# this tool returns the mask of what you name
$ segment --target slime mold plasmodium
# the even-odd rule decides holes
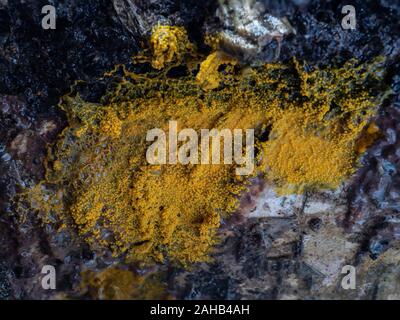
[[[216,233],[222,220],[237,209],[240,197],[257,174],[275,183],[280,193],[301,192],[317,188],[334,188],[353,171],[357,163],[359,145],[371,119],[379,105],[383,62],[380,58],[368,64],[360,64],[352,60],[341,67],[305,71],[303,66],[295,60],[286,64],[271,64],[250,68],[219,52],[214,52],[200,60],[198,53],[191,54],[184,29],[158,26],[151,39],[152,55],[141,55],[141,61],[147,60],[155,68],[147,74],[131,72],[120,66],[106,76],[115,77],[115,85],[97,104],[84,101],[78,94],[64,97],[60,105],[67,115],[69,124],[48,152],[46,179],[28,193],[32,206],[42,214],[44,221],[50,216],[63,223],[59,227],[76,228],[80,236],[97,252],[110,252],[127,260],[145,263],[162,262],[166,260],[185,265],[208,260],[213,246],[218,240]],[[146,131],[159,127],[167,132],[169,120],[177,121],[179,128],[208,129],[256,129],[256,169],[253,176],[236,176],[234,164],[204,165],[150,165],[146,160],[146,150],[150,143],[146,141]],[[186,75],[171,77],[167,73],[178,65],[188,68]],[[123,77],[116,77],[117,70],[123,73]]]

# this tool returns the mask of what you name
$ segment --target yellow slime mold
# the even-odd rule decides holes
[[[156,69],[160,69],[164,68],[168,64],[175,62],[179,62],[183,56],[185,54],[193,48],[192,44],[189,42],[186,31],[183,27],[157,25],[153,30],[150,40],[151,45],[153,52],[152,66]]]
[[[369,64],[361,65],[352,60],[341,68],[330,68],[308,72],[296,61],[286,65],[273,64],[252,68],[242,68],[231,59],[215,51],[201,63],[194,55],[184,64],[201,65],[197,76],[190,71],[186,76],[168,77],[165,69],[159,71],[151,70],[151,76],[129,72],[122,68],[123,74],[99,104],[86,103],[78,95],[64,98],[61,105],[68,115],[69,125],[49,152],[46,179],[29,193],[32,206],[38,209],[46,222],[46,217],[55,215],[65,226],[76,227],[79,234],[98,252],[108,251],[129,261],[140,261],[145,263],[162,262],[167,259],[183,265],[208,260],[211,249],[217,242],[216,232],[223,218],[236,210],[240,196],[251,182],[251,177],[236,176],[234,164],[206,165],[183,164],[149,165],[146,160],[146,151],[150,143],[146,141],[146,133],[152,128],[160,128],[167,132],[170,119],[177,121],[179,129],[192,128],[197,132],[203,129],[255,129],[257,170],[255,174],[264,174],[266,178],[274,181],[282,192],[302,192],[309,189],[325,187],[334,188],[350,174],[356,164],[358,144],[371,116],[375,113],[379,100],[370,88],[379,87],[382,63],[379,59]],[[151,37],[154,55],[147,58],[156,69],[180,60],[179,56],[189,49],[184,29],[158,26]],[[218,68],[223,64],[231,65],[228,69]]]

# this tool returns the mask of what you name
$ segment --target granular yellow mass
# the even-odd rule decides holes
[[[182,56],[192,49],[193,45],[189,42],[186,30],[182,27],[174,26],[158,25],[153,28],[153,31],[150,40],[151,46],[153,53],[152,66],[156,69],[160,69],[164,68],[168,64],[175,62],[180,62]]]
[[[204,90],[209,90],[213,89],[218,88],[221,80],[221,75],[218,69],[222,65],[230,66],[231,67],[235,65],[238,62],[224,53],[219,51],[216,51],[208,56],[200,65],[200,69],[196,77],[196,81],[197,80]]]
[[[150,76],[120,67],[107,75],[114,80],[114,85],[99,103],[87,103],[78,95],[64,97],[60,105],[67,115],[69,124],[49,151],[46,179],[28,194],[32,204],[47,222],[49,216],[56,216],[64,227],[75,228],[79,234],[93,249],[102,254],[109,253],[127,260],[148,263],[171,261],[183,265],[208,260],[213,247],[218,241],[216,234],[222,220],[237,209],[239,200],[255,175],[263,175],[284,192],[300,192],[315,188],[334,188],[354,170],[358,156],[359,144],[371,118],[375,113],[380,98],[373,92],[381,92],[382,61],[378,59],[368,64],[359,64],[354,60],[339,68],[330,68],[305,71],[301,63],[295,61],[285,64],[269,64],[255,68],[246,67],[218,52],[199,60],[198,55],[191,55],[184,30],[160,26],[155,29],[151,41],[154,53],[144,58],[153,65]],[[191,128],[198,132],[202,129],[254,129],[256,144],[256,170],[253,176],[239,176],[235,174],[236,164],[203,165],[199,164],[171,164],[151,165],[146,160],[146,151],[150,144],[146,139],[146,132],[157,127],[167,132],[169,120],[177,121],[178,129]],[[168,77],[166,71],[180,63],[190,71],[184,76]],[[187,56],[180,62],[179,55],[186,51]],[[194,70],[202,64],[197,75]],[[174,60],[173,66],[165,66]]]
[[[354,153],[351,147],[352,141],[342,141],[340,135],[332,134],[325,135],[319,130],[318,134],[311,128],[304,127],[304,114],[300,111],[286,113],[280,120],[274,123],[271,135],[271,139],[266,143],[264,148],[265,160],[268,170],[268,176],[282,187],[278,190],[284,193],[298,192],[302,192],[311,187],[334,188],[341,182],[343,178],[352,172],[354,165]]]

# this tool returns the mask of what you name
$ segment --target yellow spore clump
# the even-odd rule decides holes
[[[100,130],[105,134],[110,136],[114,138],[118,138],[120,135],[122,122],[112,110],[109,110],[106,114],[104,118],[101,122],[101,125]]]
[[[238,62],[232,58],[224,53],[219,51],[216,51],[208,56],[200,65],[200,69],[196,77],[196,79],[203,88],[205,90],[211,90],[219,87],[222,76],[218,70],[221,65],[225,65],[231,67],[235,65]]]
[[[300,111],[295,112],[289,112],[274,124],[270,140],[265,145],[266,164],[268,169],[268,175],[276,184],[282,186],[278,191],[285,193],[302,192],[311,187],[334,188],[341,182],[343,178],[352,172],[354,165],[354,156],[353,151],[348,142],[340,140],[340,135],[332,134],[325,135],[320,131],[318,135],[312,128],[304,128],[305,114]]]
[[[357,151],[360,154],[364,153],[367,149],[367,148],[373,144],[376,139],[380,136],[380,131],[378,126],[373,122],[366,129],[358,142]]]
[[[153,28],[152,34],[150,40],[151,46],[153,53],[152,66],[156,69],[160,69],[164,68],[168,64],[174,62],[179,62],[183,55],[185,54],[193,48],[192,44],[189,42],[188,37],[186,31],[183,27],[163,25],[158,25]]]
[[[254,129],[257,150],[255,175],[261,174],[274,181],[284,192],[302,192],[308,188],[335,187],[351,172],[357,158],[357,143],[378,103],[377,96],[371,96],[369,87],[380,85],[379,71],[383,63],[378,60],[368,65],[360,65],[353,61],[338,69],[333,68],[308,72],[296,61],[287,65],[273,64],[252,68],[218,68],[222,64],[231,64],[233,60],[216,51],[203,61],[197,76],[190,72],[185,76],[168,77],[166,70],[152,71],[151,77],[123,69],[123,78],[115,78],[116,84],[98,104],[84,102],[78,95],[64,98],[61,107],[67,112],[69,124],[49,154],[46,179],[30,193],[32,205],[45,215],[55,215],[67,225],[77,227],[79,234],[98,252],[110,252],[127,260],[149,263],[169,260],[183,265],[208,260],[211,249],[218,241],[216,234],[222,219],[237,209],[240,195],[247,189],[251,176],[237,176],[235,172],[236,164],[203,165],[199,164],[177,164],[151,165],[146,160],[146,151],[150,144],[146,139],[146,134],[150,129],[159,128],[167,132],[170,119],[178,122],[178,129],[191,128],[198,132],[202,129]],[[181,29],[157,27],[154,31],[152,41],[154,49],[153,66],[157,69],[172,61],[178,47],[187,45]],[[197,65],[201,62],[194,56],[184,65]]]

